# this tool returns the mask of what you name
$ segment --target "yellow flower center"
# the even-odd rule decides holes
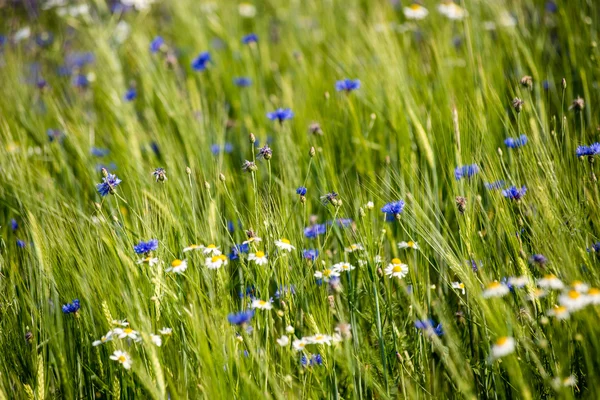
[[[289,244],[288,245],[292,243],[288,240],[289,239],[283,238],[279,241],[285,244]]]
[[[407,246],[412,248],[413,246],[414,248],[415,243],[412,241],[408,241],[407,244]]]
[[[544,278],[544,279],[548,280],[552,280],[556,279],[556,276],[553,274],[547,274],[549,275],[545,275]]]
[[[495,289],[501,287],[501,283],[500,283],[496,281],[493,281],[495,282],[491,282],[488,286],[488,289]]]
[[[258,251],[255,253],[255,257],[258,258],[264,258],[265,255],[264,252],[260,251]]]
[[[507,342],[509,338],[507,337],[501,337],[496,341],[496,345],[501,346],[505,345]]]
[[[118,359],[119,362],[121,363],[125,363],[126,361],[126,357],[124,355],[120,355]]]
[[[398,273],[402,272],[402,267],[399,265],[395,265],[392,270],[394,274],[395,273]]]
[[[324,338],[323,335],[316,335],[314,339],[314,340],[319,341],[323,339]]]
[[[224,255],[217,255],[219,256],[214,256],[211,258],[211,262],[214,263],[218,262],[219,261],[224,261],[225,257]]]
[[[260,300],[259,303],[260,306],[263,306],[267,304],[267,302],[263,300]]]
[[[588,292],[589,295],[599,295],[600,293],[600,289],[594,288],[590,288]]]
[[[190,249],[194,249],[199,247],[199,245],[193,244],[192,244],[188,246]]]
[[[210,244],[205,248],[210,249],[214,249],[217,247],[213,244]]]
[[[401,260],[397,258],[393,258],[391,261],[391,263],[395,265],[397,264],[401,264]]]
[[[151,259],[151,257],[149,256],[147,257],[143,260],[144,262],[149,263]]]
[[[126,328],[125,330],[124,328],[124,333],[129,334],[131,334],[133,331],[134,330],[130,328]]]
[[[567,307],[565,306],[555,306],[554,310],[556,314],[559,314],[567,312]]]
[[[323,276],[328,277],[331,275],[332,271],[329,269],[327,269],[323,271]]]
[[[410,9],[411,9],[415,11],[420,10],[421,8],[420,4],[414,3],[410,5]]]
[[[580,297],[580,293],[575,290],[570,290],[568,293],[568,297],[571,299],[578,299]]]
[[[182,260],[177,259],[175,260],[171,263],[172,268],[173,267],[177,267],[181,265],[182,264]]]

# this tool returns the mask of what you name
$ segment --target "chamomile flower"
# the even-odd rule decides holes
[[[502,283],[497,281],[493,281],[487,285],[485,290],[483,292],[482,296],[485,298],[501,297],[507,294],[510,290],[508,286]]]
[[[268,263],[268,260],[266,254],[262,251],[258,251],[255,253],[250,253],[248,257],[248,260],[253,261],[258,265],[264,265]]]
[[[385,274],[389,276],[390,278],[395,277],[401,279],[405,277],[408,273],[408,265],[402,263],[400,259],[395,258],[391,260],[391,262],[385,269]]]
[[[341,262],[332,266],[332,269],[339,271],[337,272],[346,271],[351,271],[355,269],[356,267],[351,264],[347,262]]]
[[[355,243],[357,244],[353,244],[348,247],[345,248],[345,252],[351,253],[356,251],[360,251],[364,250],[364,247],[359,243]]]
[[[272,303],[269,301],[262,300],[258,299],[252,301],[251,306],[253,308],[268,310],[272,309]]]
[[[281,346],[281,347],[285,347],[289,345],[290,341],[289,337],[285,335],[282,335],[280,338],[276,339],[277,344]]]
[[[116,328],[113,330],[113,334],[117,336],[120,340],[126,338],[131,339],[137,342],[141,340],[141,337],[138,332],[134,330],[129,327],[128,327],[124,329],[120,328]]]
[[[179,274],[181,274],[186,270],[188,266],[187,264],[187,260],[184,260],[176,259],[172,261],[170,266],[166,269],[166,272],[171,272]]]
[[[510,277],[507,282],[511,286],[515,288],[522,288],[525,286],[529,283],[530,283],[530,279],[526,276],[520,276],[518,277]]]
[[[190,244],[190,245],[184,248],[183,251],[184,252],[195,251],[200,250],[204,250],[204,246],[195,244]]]
[[[452,20],[461,20],[467,16],[467,12],[461,7],[452,1],[445,1],[438,5],[438,11],[443,15]]]
[[[314,273],[314,277],[325,282],[329,282],[330,279],[335,277],[339,277],[339,273],[337,270],[333,269],[326,269],[322,271],[317,271]]]
[[[452,282],[451,284],[453,289],[461,290],[463,295],[465,294],[465,287],[464,283],[460,282]]]
[[[249,238],[246,241],[242,242],[244,244],[257,243],[262,241],[261,237],[253,236]]]
[[[497,339],[493,346],[492,345],[491,355],[493,359],[497,359],[503,357],[512,353],[515,351],[516,343],[513,337],[504,336]]]
[[[587,293],[588,298],[590,303],[595,305],[600,304],[600,289],[596,288],[590,288]]]
[[[211,257],[206,258],[205,261],[206,266],[210,269],[218,269],[222,267],[223,266],[227,265],[228,261],[227,257],[225,255],[219,254],[220,255],[215,255]]]
[[[109,331],[103,336],[98,340],[93,341],[92,344],[94,347],[105,343],[112,340],[113,338],[113,330]]]
[[[285,238],[278,239],[280,240],[275,241],[275,245],[276,245],[278,249],[284,250],[290,252],[296,248],[292,245],[291,244],[289,240]]]
[[[211,255],[216,256],[221,255],[221,252],[217,246],[213,244],[209,244],[209,245],[204,247],[203,250],[203,254],[206,255]]]
[[[162,339],[160,335],[152,334],[149,336],[151,337],[151,341],[158,347],[161,347],[162,345]]]
[[[546,275],[537,281],[537,285],[541,288],[546,289],[553,289],[560,290],[564,288],[564,283],[558,278],[554,275],[550,274]]]
[[[411,241],[405,242],[407,241],[401,241],[403,242],[399,242],[397,245],[399,249],[408,249],[406,248],[417,250],[419,249],[417,242]]]
[[[305,338],[309,344],[324,344],[330,346],[333,339],[330,335],[327,335],[318,333],[314,335],[309,337]]]
[[[153,266],[158,264],[159,263],[159,259],[155,257],[147,256],[147,257],[140,259],[137,262],[137,264],[149,264],[149,266]]]
[[[548,315],[553,316],[559,320],[564,320],[569,318],[570,314],[570,313],[569,309],[565,306],[561,306],[555,305],[552,309],[548,311]]]
[[[303,339],[294,340],[292,344],[294,350],[299,351],[303,351],[308,343],[306,339],[305,338],[301,338]]]
[[[132,365],[132,360],[129,354],[126,352],[119,350],[115,350],[113,354],[109,358],[118,362],[126,369],[130,369]]]
[[[583,308],[588,304],[588,300],[587,295],[583,294],[578,291],[573,289],[565,293],[560,295],[558,299],[561,306],[565,306],[570,311],[574,311],[579,310]]]
[[[159,330],[159,333],[164,336],[168,336],[172,335],[172,328],[164,327],[163,328]]]
[[[405,16],[407,19],[416,20],[421,20],[425,18],[429,13],[429,11],[424,7],[417,3],[414,3],[407,7],[404,7],[403,11]]]
[[[545,297],[547,294],[548,293],[544,290],[539,288],[535,288],[529,295],[529,299],[533,301]]]
[[[580,293],[587,293],[590,287],[589,285],[583,282],[579,281],[574,281],[571,283],[571,287],[575,290]]]
[[[290,334],[294,334],[295,330],[294,326],[288,325],[285,330],[286,330],[286,332]]]

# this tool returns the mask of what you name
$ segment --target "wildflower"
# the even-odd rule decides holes
[[[502,191],[502,194],[505,198],[516,201],[520,201],[525,195],[527,190],[526,186],[522,186],[521,188],[514,187],[516,186],[511,186],[511,187]]]
[[[505,356],[510,354],[514,352],[516,345],[514,338],[505,336],[497,339],[493,346],[492,345],[491,355],[493,359],[497,359]]]
[[[408,265],[402,263],[400,259],[395,258],[391,260],[391,262],[385,269],[385,274],[391,278],[396,277],[400,279],[404,278],[408,273]]]
[[[106,171],[105,177],[103,178],[103,182],[96,185],[96,188],[99,194],[103,197],[109,194],[114,194],[117,186],[123,181],[116,176],[115,174],[109,174],[105,169],[102,171]]]
[[[14,232],[16,232],[19,227],[19,226],[16,220],[15,219],[11,219],[10,226],[11,224],[11,230]]]
[[[158,240],[156,239],[151,239],[147,242],[141,241],[135,246],[134,245],[134,250],[136,254],[144,254],[146,255],[158,249]]]
[[[244,325],[250,322],[250,321],[254,315],[254,310],[248,310],[246,311],[242,311],[238,313],[232,313],[228,315],[228,320],[231,324],[238,325]]]
[[[456,289],[461,290],[463,295],[465,294],[465,287],[464,283],[458,282],[452,282],[451,285],[453,289]]]
[[[121,328],[114,328],[113,333],[120,339],[125,339],[123,338],[131,339],[137,342],[141,340],[141,337],[137,331],[129,327],[127,327],[123,329]]]
[[[325,269],[322,271],[316,271],[313,276],[319,280],[322,280],[328,283],[330,279],[334,277],[339,277],[339,273],[337,270],[328,268],[329,269]]]
[[[162,345],[162,339],[160,335],[152,334],[149,336],[151,337],[151,341],[158,347],[161,347]]]
[[[267,145],[266,145],[259,149],[257,156],[258,159],[263,158],[266,160],[267,160],[271,159],[272,155],[272,149]]]
[[[577,382],[577,378],[573,375],[571,375],[567,377],[563,379],[562,379],[558,376],[553,379],[552,383],[553,387],[557,390],[560,390],[561,387],[572,387],[576,386]],[[546,4],[551,3],[553,2],[549,2]]]
[[[284,250],[288,252],[290,252],[296,248],[292,245],[291,244],[289,240],[285,238],[282,238],[274,242],[278,249]]]
[[[585,102],[584,99],[578,96],[572,103],[570,107],[569,106],[569,110],[579,111],[583,110],[585,106]]]
[[[242,170],[245,172],[254,172],[258,170],[256,163],[251,161],[245,160],[242,166]]]
[[[213,244],[209,244],[209,245],[203,248],[203,254],[206,255],[221,255],[221,252],[218,247]]]
[[[315,238],[318,236],[326,233],[326,225],[324,224],[316,224],[311,226],[304,229],[304,235],[308,238],[310,239]]]
[[[421,20],[425,18],[429,13],[429,11],[424,7],[417,3],[412,3],[409,7],[404,7],[403,11],[405,16],[407,19],[416,20]]]
[[[236,77],[238,78],[234,78],[234,84],[239,87],[248,87],[252,85],[252,81],[250,78],[244,77]]]
[[[207,66],[207,64],[211,61],[211,57],[209,52],[202,52],[193,60],[191,64],[192,68],[196,71],[202,71],[206,70]]]
[[[164,271],[168,272],[171,272],[179,274],[184,273],[187,268],[187,260],[174,259],[176,260],[172,261],[170,267],[169,267]]]
[[[512,104],[513,107],[517,113],[520,113],[522,110],[524,103],[524,101],[517,97],[513,99]]]
[[[540,254],[534,254],[530,259],[531,263],[535,264],[542,267],[547,263],[547,259],[544,255]]]
[[[238,7],[238,11],[240,15],[241,16],[245,18],[253,18],[256,14],[256,8],[253,4],[249,3],[240,3]]]
[[[578,146],[576,150],[576,154],[578,157],[589,156],[587,157],[592,157],[598,154],[600,154],[600,143],[595,143],[589,146]]]
[[[268,260],[266,254],[262,251],[258,251],[255,253],[250,253],[248,257],[249,262],[250,261],[254,261],[257,265],[264,265],[268,263]]]
[[[258,36],[255,34],[253,32],[242,37],[242,43],[245,44],[257,43],[258,41]]]
[[[72,81],[72,85],[76,88],[82,89],[86,89],[89,85],[89,80],[87,76],[82,74],[77,74],[73,76]]]
[[[137,92],[135,87],[129,87],[124,96],[124,100],[128,102],[130,102],[136,99],[137,97]]]
[[[313,122],[309,125],[308,132],[314,135],[323,135],[323,132],[319,123],[317,122]]]
[[[151,267],[158,264],[159,263],[159,259],[155,257],[147,256],[147,257],[140,259],[137,262],[137,264],[149,264]]]
[[[303,339],[295,340],[293,341],[292,345],[295,351],[303,351],[305,348],[307,344],[309,344],[305,338],[301,338]]]
[[[156,168],[154,172],[152,174],[155,178],[157,183],[158,181],[163,182],[167,180],[166,171],[162,168]]]
[[[366,209],[370,210],[374,208],[374,203],[372,201],[368,201],[365,206]]]
[[[305,196],[307,192],[307,188],[302,186],[301,186],[296,189],[296,194],[300,195],[301,196]]]
[[[438,11],[443,15],[452,20],[461,20],[467,16],[467,11],[452,1],[444,1],[438,5]]]
[[[550,310],[548,310],[548,315],[553,316],[559,320],[564,320],[569,318],[570,314],[570,313],[569,309],[565,306],[560,306],[556,305]]]
[[[489,183],[486,183],[485,185],[486,189],[491,190],[495,190],[503,188],[505,185],[505,181],[501,180],[500,180]]]
[[[91,345],[95,347],[98,346],[112,340],[113,338],[113,333],[114,332],[110,331],[105,334],[107,335],[102,336],[101,339],[93,341]]]
[[[521,288],[525,287],[529,282],[530,284],[530,279],[526,276],[520,276],[518,277],[512,277],[508,278],[507,282],[509,287]]]
[[[319,254],[319,251],[315,249],[304,249],[303,252],[303,258],[304,258],[310,261],[315,261]]]
[[[354,266],[349,263],[345,262],[341,262],[334,265],[333,265],[332,269],[339,271],[351,271],[355,269],[355,266]]]
[[[25,242],[22,240],[17,240],[16,243],[19,248],[23,248],[26,247],[26,242]]]
[[[288,334],[294,334],[295,330],[293,326],[289,325],[285,329]]]
[[[151,41],[150,46],[150,52],[154,54],[155,53],[156,53],[163,47],[164,43],[164,39],[160,36],[157,36]]]
[[[230,260],[235,260],[239,259],[239,255],[242,253],[248,253],[249,251],[249,244],[245,244],[241,243],[243,244],[235,245],[233,246],[231,251],[229,255]]]
[[[532,88],[533,84],[533,78],[530,76],[523,76],[520,80],[520,84],[524,87],[530,89]]]
[[[516,138],[507,138],[504,142],[507,147],[515,149],[524,146],[528,141],[527,136],[523,134]]]
[[[222,267],[223,266],[227,265],[228,261],[226,256],[221,254],[217,255],[215,255],[211,257],[206,258],[205,261],[206,266],[210,269],[218,269]]]
[[[587,293],[590,287],[589,286],[589,285],[583,282],[579,281],[573,281],[571,284],[572,288],[578,292],[581,293]]]
[[[479,168],[477,164],[473,164],[469,165],[466,165],[457,167],[454,172],[455,178],[456,180],[460,180],[464,177],[470,178],[479,172]]]
[[[340,91],[344,91],[348,93],[354,90],[359,89],[361,85],[359,80],[344,79],[336,82],[335,87],[338,92]]]
[[[501,297],[507,294],[510,290],[507,285],[504,284],[497,281],[495,281],[488,284],[482,295],[483,295],[484,298]]]
[[[542,289],[537,288],[535,289],[534,289],[532,293],[528,296],[530,300],[534,301],[535,300],[545,297],[547,294],[547,292]]]
[[[74,299],[71,303],[68,303],[62,306],[62,312],[65,314],[77,314],[80,309],[80,302],[78,299]]]
[[[272,121],[278,121],[280,124],[284,122],[282,121],[288,120],[293,118],[294,114],[289,108],[284,109],[282,108],[278,108],[278,109],[272,112],[267,113],[267,118]]]
[[[282,347],[285,347],[289,345],[290,341],[289,337],[285,335],[282,335],[280,338],[276,339],[277,344]]]
[[[262,240],[260,237],[256,236],[255,235],[253,231],[249,230],[248,232],[247,230],[248,239],[242,243],[244,244],[248,244],[261,242]]]
[[[364,247],[359,243],[355,243],[357,244],[353,244],[348,247],[345,248],[345,252],[352,253],[358,251],[363,251],[364,249]]]
[[[386,217],[389,216],[393,216],[397,219],[401,218],[400,217],[401,212],[402,213],[405,206],[405,202],[403,200],[399,200],[397,201],[388,203],[384,205],[381,209],[381,211],[387,214]]]
[[[600,304],[600,289],[596,288],[590,288],[587,293],[588,298],[590,303],[595,305]]]
[[[164,336],[168,336],[172,335],[172,328],[163,327],[163,328],[159,330],[159,333]]]
[[[115,350],[113,354],[109,358],[118,362],[126,369],[130,369],[132,365],[132,360],[129,354],[123,351],[119,350]]]
[[[254,309],[258,308],[259,309],[268,310],[272,309],[272,303],[269,301],[262,300],[258,299],[256,299],[252,301],[251,306]]]
[[[204,250],[204,246],[195,244],[190,244],[189,246],[184,248],[183,251],[184,252],[195,251],[200,250]]]
[[[427,320],[420,320],[415,322],[415,327],[425,332],[429,336],[442,336],[443,334],[442,324],[440,323],[436,325],[432,318]]]
[[[331,345],[332,337],[328,335],[318,333],[314,335],[309,337],[305,338],[308,343],[311,344],[324,344],[329,346]]]
[[[546,275],[537,281],[537,285],[541,288],[546,289],[551,289],[560,290],[564,288],[564,286],[563,282],[554,275],[550,274]]]
[[[419,246],[418,246],[417,242],[411,241],[405,242],[407,241],[402,241],[401,243],[400,241],[397,245],[399,249],[405,249],[409,248],[410,249],[419,250]]]
[[[570,311],[575,311],[583,308],[588,304],[588,300],[586,295],[581,293],[576,290],[571,290],[559,296],[559,302],[561,306],[565,306]]]

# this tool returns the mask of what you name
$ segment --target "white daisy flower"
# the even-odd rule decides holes
[[[253,4],[249,3],[240,3],[238,6],[238,11],[241,17],[247,18],[251,18],[255,17],[257,12],[256,8]]]
[[[209,244],[209,245],[204,247],[203,250],[203,254],[206,255],[211,255],[216,256],[221,255],[221,252],[218,247],[213,244]]]
[[[309,344],[325,344],[329,346],[330,346],[332,341],[332,337],[330,335],[326,335],[318,333],[312,336],[308,337],[305,338]]]
[[[162,339],[160,335],[152,334],[151,335],[151,340],[157,347],[161,347],[162,343]]]
[[[206,266],[210,269],[218,269],[222,267],[223,266],[227,265],[228,261],[227,257],[225,255],[219,254],[220,255],[215,255],[211,257],[206,258],[205,261]]]
[[[553,274],[550,274],[546,275],[537,281],[538,286],[545,289],[554,289],[559,290],[564,288],[564,286],[563,282],[554,275]]]
[[[289,240],[285,238],[282,238],[274,242],[278,249],[284,250],[290,252],[296,248],[292,245],[291,244]]]
[[[492,348],[492,358],[495,359],[501,358],[514,352],[516,345],[514,338],[505,336],[497,339]]]
[[[401,241],[403,242],[399,242],[397,245],[399,249],[403,249],[410,248],[410,249],[419,250],[419,246],[418,246],[417,242],[411,241],[405,242],[407,241]]]
[[[590,288],[591,287],[587,284],[583,282],[579,281],[573,281],[571,284],[572,288],[577,291],[581,293],[587,293]]]
[[[184,252],[195,251],[200,250],[204,250],[204,246],[195,244],[190,244],[189,246],[184,248],[183,251]]]
[[[345,248],[345,252],[351,253],[356,251],[360,251],[364,250],[364,247],[359,243],[355,243],[357,244],[353,244],[348,247]]]
[[[556,317],[559,320],[564,320],[569,318],[570,314],[569,309],[565,306],[555,306],[550,310],[548,311],[548,315]]]
[[[482,296],[485,298],[501,297],[507,294],[510,290],[507,285],[504,284],[497,281],[493,281],[487,285],[485,290],[483,291]]]
[[[286,328],[286,332],[290,334],[293,334],[295,332],[295,328],[293,326],[289,325]]]
[[[351,271],[355,269],[355,266],[354,266],[349,263],[345,262],[341,262],[332,266],[332,270],[333,269],[339,272],[344,271]]]
[[[516,288],[522,288],[526,286],[530,281],[528,277],[526,276],[521,276],[517,277],[510,277],[508,280],[508,284]]]
[[[545,297],[547,294],[547,293],[544,289],[535,288],[532,293],[528,294],[530,295],[528,296],[531,301],[533,301],[537,299]]]
[[[169,267],[164,271],[169,272],[171,272],[179,274],[181,274],[186,270],[188,266],[187,264],[187,260],[181,260],[177,259],[173,261],[172,260],[170,267]]]
[[[456,289],[461,290],[463,295],[465,294],[465,287],[464,283],[460,282],[452,282],[451,284],[453,289]]]
[[[329,280],[333,277],[337,277],[339,276],[339,272],[333,269],[326,269],[322,271],[317,271],[314,273],[314,277],[318,279],[322,279],[325,282],[329,282]]]
[[[137,260],[137,264],[149,264],[149,266],[153,266],[158,264],[159,263],[159,259],[155,257],[154,258],[150,256]]]
[[[282,347],[285,347],[289,345],[290,341],[289,337],[285,335],[282,336],[275,341]]]
[[[128,327],[124,329],[120,328],[116,328],[113,330],[113,334],[117,336],[119,339],[128,338],[133,340],[137,342],[141,340],[141,337],[138,332]]]
[[[429,13],[427,9],[419,4],[415,3],[414,3],[407,7],[404,7],[403,11],[406,18],[408,19],[417,20],[421,20],[425,18],[428,14]]]
[[[303,339],[295,340],[293,341],[292,345],[295,351],[303,351],[308,343],[305,338],[301,338]]]
[[[391,260],[391,262],[385,269],[384,273],[391,278],[396,277],[400,279],[404,278],[408,273],[408,265],[402,263],[399,258],[395,258]]]
[[[588,298],[590,303],[595,305],[600,304],[600,289],[596,288],[590,288],[587,293]]]
[[[259,237],[255,236],[248,238],[248,240],[244,241],[243,244],[259,243],[263,240]]]
[[[112,340],[113,330],[109,331],[103,336],[102,336],[100,340],[93,341],[92,344],[94,346],[98,346]]]
[[[129,354],[123,351],[119,350],[115,350],[113,354],[109,358],[118,362],[126,369],[130,369],[132,365],[132,360]]]
[[[262,300],[258,299],[252,301],[251,306],[252,308],[256,308],[261,309],[268,310],[272,309],[272,303],[269,301]]]
[[[249,262],[250,261],[254,261],[257,265],[264,265],[268,263],[268,260],[266,254],[262,251],[258,251],[255,253],[250,253],[248,257]]]
[[[374,202],[370,201],[368,201],[365,206],[366,209],[373,209],[374,207]]]
[[[438,5],[438,11],[442,14],[448,18],[452,20],[461,20],[468,15],[467,11],[452,1],[445,1]]]
[[[170,336],[172,333],[172,328],[163,327],[163,328],[159,330],[159,333],[164,336]]]
[[[576,290],[571,290],[567,292],[560,295],[558,299],[561,305],[567,307],[568,310],[572,312],[573,311],[580,310],[590,303],[589,302],[587,295],[581,293]]]

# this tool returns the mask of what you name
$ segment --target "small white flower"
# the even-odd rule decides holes
[[[407,241],[401,241],[403,242],[399,242],[398,245],[397,245],[399,249],[404,249],[408,248],[416,250],[420,249],[417,243],[418,242],[411,241],[405,242]]]
[[[14,34],[13,39],[16,43],[21,41],[29,38],[31,34],[31,28],[27,26],[19,30]]]
[[[332,269],[338,271],[338,272],[345,271],[351,271],[355,269],[355,266],[354,266],[349,263],[345,262],[341,262],[332,266]]]
[[[555,306],[550,310],[548,311],[548,315],[556,317],[559,320],[564,320],[569,318],[570,314],[569,310],[567,307],[563,306]]]
[[[109,331],[103,336],[102,336],[100,340],[97,340],[92,343],[93,346],[98,346],[112,340],[113,331]]]
[[[399,258],[395,258],[391,260],[391,262],[385,269],[384,273],[390,277],[390,278],[395,277],[399,279],[403,278],[407,275],[409,271],[408,269],[408,265],[402,263]]]
[[[172,333],[172,328],[163,327],[163,328],[159,330],[159,333],[164,336],[170,336]]]
[[[238,11],[240,15],[241,16],[245,18],[252,18],[256,16],[256,8],[253,4],[249,3],[240,3],[238,7]]]
[[[283,347],[285,347],[289,345],[290,341],[289,337],[285,335],[282,336],[276,340],[279,345]]]
[[[128,338],[133,340],[137,342],[141,341],[141,337],[138,332],[128,327],[124,329],[120,328],[116,328],[113,330],[113,334],[117,336],[119,339]]]
[[[181,260],[177,259],[173,261],[172,260],[170,267],[169,267],[164,271],[169,272],[171,272],[179,274],[181,274],[186,270],[188,266],[187,264],[187,260]]]
[[[216,256],[221,255],[221,252],[218,247],[213,244],[209,244],[209,245],[203,248],[203,254],[206,255],[211,255]]]
[[[465,294],[465,287],[464,283],[460,282],[451,282],[452,288],[456,289],[461,290],[463,295]]]
[[[424,19],[428,14],[429,13],[427,9],[419,4],[415,3],[413,3],[408,7],[404,7],[403,11],[405,16],[407,19],[420,20]]]
[[[583,282],[579,281],[573,281],[571,284],[572,288],[578,292],[581,293],[587,293],[590,288],[591,287],[587,284]]]
[[[290,252],[296,248],[292,245],[291,244],[289,240],[285,238],[281,238],[275,242],[275,244],[279,249],[284,250]]]
[[[448,18],[452,20],[461,20],[467,16],[467,12],[461,7],[452,1],[445,1],[438,5],[438,11],[442,14]]]
[[[581,293],[576,290],[571,290],[566,293],[560,295],[558,299],[560,304],[566,307],[570,312],[579,310],[583,308],[590,303],[587,295]]]
[[[293,326],[289,325],[286,328],[286,332],[290,334],[293,334],[295,332],[295,328]]]
[[[509,28],[513,27],[517,25],[517,20],[512,14],[507,11],[503,11],[500,15],[498,21],[500,26],[504,27]]]
[[[518,277],[510,277],[508,280],[508,284],[516,288],[522,288],[526,286],[526,285],[530,283],[530,279],[526,276],[520,276]]]
[[[245,244],[258,243],[262,241],[262,239],[260,237],[255,236],[251,237],[242,243]]]
[[[497,281],[495,281],[488,284],[482,294],[483,297],[486,298],[501,297],[507,294],[510,290],[507,285],[504,284]]]
[[[357,244],[353,244],[348,247],[344,248],[346,252],[351,253],[356,251],[360,251],[364,250],[364,247],[359,243],[355,243]]]
[[[312,336],[308,337],[305,338],[309,344],[325,344],[329,346],[330,346],[332,341],[332,337],[330,335],[326,335],[318,333]]]
[[[115,350],[113,354],[109,358],[118,362],[126,369],[130,369],[132,365],[132,360],[128,353],[125,352],[120,350]]]
[[[159,263],[159,259],[155,257],[148,256],[148,257],[143,258],[138,260],[137,263],[138,264],[149,264],[149,266],[154,266],[158,264]]]
[[[326,269],[322,271],[316,271],[314,274],[315,278],[320,279],[321,279],[325,282],[329,282],[329,280],[333,277],[337,277],[339,276],[339,272],[333,269]]]
[[[266,254],[262,251],[258,251],[255,253],[250,253],[248,257],[249,262],[250,261],[254,261],[257,265],[264,265],[268,263],[268,260]]]
[[[151,340],[157,347],[161,347],[162,343],[162,339],[160,335],[152,334],[150,335],[151,339]]]
[[[226,256],[219,254],[220,255],[215,255],[211,257],[206,258],[205,261],[206,266],[210,269],[218,269],[222,267],[223,266],[227,265],[228,261]]]
[[[297,340],[294,340],[292,344],[295,351],[303,351],[308,343],[304,338]]]
[[[499,337],[492,347],[492,358],[495,359],[501,358],[514,352],[516,345],[514,338],[505,336],[505,337]]]
[[[116,25],[114,32],[113,33],[115,41],[120,44],[124,42],[129,36],[131,31],[131,27],[130,26],[126,21],[122,20]]]
[[[365,206],[366,209],[373,209],[374,207],[374,203],[371,201],[369,201]]]
[[[195,251],[199,250],[203,250],[205,249],[204,246],[195,244],[190,244],[190,245],[184,248],[183,251],[184,252]]]
[[[600,289],[594,288],[590,288],[587,293],[590,303],[595,305],[600,304]]]
[[[560,290],[564,288],[564,286],[563,282],[554,275],[552,274],[548,274],[543,277],[543,278],[538,280],[537,283],[540,288],[549,289],[553,289]]]
[[[272,309],[272,303],[269,301],[262,300],[258,299],[252,301],[251,306],[252,308],[256,308],[261,309],[268,310]]]

